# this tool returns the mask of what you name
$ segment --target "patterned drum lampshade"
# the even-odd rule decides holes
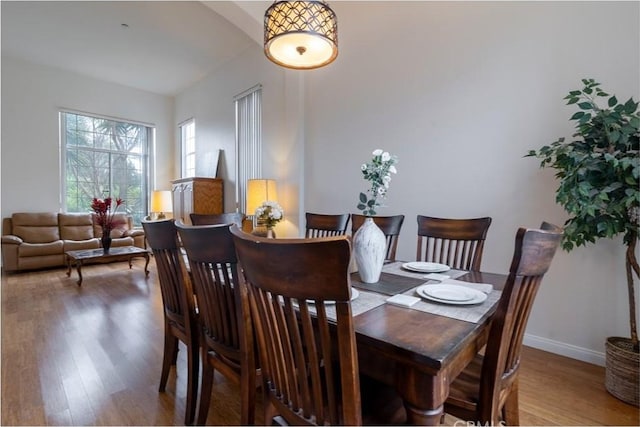
[[[331,8],[323,1],[276,1],[265,11],[264,24],[264,48],[266,56],[276,64],[293,69],[312,69],[324,66],[334,61],[338,54],[337,25],[337,17]]]

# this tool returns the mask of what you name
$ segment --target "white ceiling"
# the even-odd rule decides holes
[[[231,2],[167,1],[4,1],[0,2],[1,12],[1,34],[2,54],[68,70],[100,79],[160,94],[173,96],[211,72],[225,62],[240,54],[254,43],[260,43],[262,17],[270,1]]]

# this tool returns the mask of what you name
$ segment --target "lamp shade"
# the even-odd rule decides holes
[[[158,213],[172,212],[172,196],[171,191],[167,190],[158,190],[152,192],[151,199],[151,212]]]
[[[338,56],[337,23],[337,17],[331,8],[323,1],[276,1],[265,11],[264,24],[264,47],[265,55],[276,64],[289,68],[298,69],[312,69],[324,66],[332,62]]]
[[[276,181],[271,179],[251,179],[247,181],[247,186],[246,215],[254,215],[256,209],[265,201],[277,201],[277,196]]]

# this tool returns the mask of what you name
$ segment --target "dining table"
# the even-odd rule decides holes
[[[449,270],[441,273],[449,277],[429,276],[425,273],[407,270],[404,262],[389,262],[384,265],[379,281],[375,283],[363,283],[356,271],[351,274],[351,283],[358,297],[351,301],[357,345],[360,372],[394,388],[403,401],[407,416],[407,423],[417,425],[439,425],[451,383],[485,344],[488,336],[492,315],[496,309],[507,275],[475,271]],[[474,304],[449,304],[426,299],[419,292],[424,285],[449,283],[481,289],[487,295],[483,302]],[[410,307],[396,305],[386,301],[394,295],[404,295],[420,299]],[[436,277],[441,280],[433,280],[428,277]]]

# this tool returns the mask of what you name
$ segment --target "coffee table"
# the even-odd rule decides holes
[[[133,246],[124,246],[112,248],[106,254],[102,248],[97,249],[77,250],[65,252],[67,265],[67,277],[71,275],[72,266],[75,265],[79,276],[77,283],[79,287],[82,283],[83,278],[81,269],[83,265],[88,262],[95,263],[103,263],[107,262],[128,260],[129,264],[129,268],[132,268],[132,259],[136,257],[144,257],[146,261],[144,269],[146,278],[149,274],[148,266],[150,258],[148,250]]]

